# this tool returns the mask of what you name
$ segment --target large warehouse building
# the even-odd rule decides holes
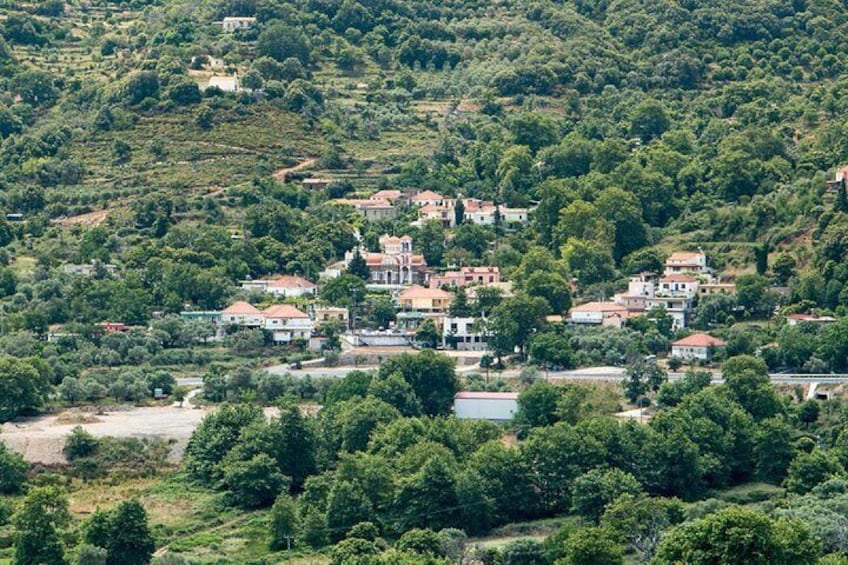
[[[506,392],[460,392],[455,395],[454,408],[456,417],[460,419],[476,419],[503,422],[512,420],[518,408],[518,393]]]

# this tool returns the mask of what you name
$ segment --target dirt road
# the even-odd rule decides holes
[[[314,158],[310,158],[303,161],[292,167],[279,169],[273,173],[273,177],[277,180],[281,182],[286,182],[286,176],[290,173],[297,172],[304,169],[310,167],[315,164],[317,160]]]

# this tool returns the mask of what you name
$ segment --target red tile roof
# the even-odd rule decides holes
[[[287,319],[308,318],[307,314],[288,304],[279,304],[277,305],[273,305],[263,311],[266,318],[280,318]]]
[[[402,299],[450,299],[453,295],[449,292],[439,289],[428,288],[418,285],[413,285],[413,286],[405,290],[400,294],[399,298]]]
[[[590,302],[572,308],[570,312],[593,312],[616,313],[623,313],[627,311],[626,307],[610,302]]]
[[[316,285],[312,282],[302,277],[287,275],[282,275],[268,280],[268,286],[280,288],[291,288],[314,289]]]
[[[702,333],[697,333],[672,343],[672,347],[722,347],[726,345],[725,342],[708,334]]]
[[[232,304],[223,310],[221,314],[240,315],[247,315],[260,314],[261,312],[254,306],[244,301],[237,301]]]
[[[443,200],[443,196],[433,191],[429,190],[425,190],[413,196],[412,199],[414,201],[442,200]]]
[[[700,258],[703,254],[699,252],[676,252],[671,254],[666,261],[666,263],[671,262],[686,261],[698,258]]]

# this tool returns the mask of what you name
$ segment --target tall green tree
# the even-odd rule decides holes
[[[672,531],[660,544],[654,563],[661,565],[683,563],[698,565],[732,562],[756,565],[813,565],[818,561],[819,543],[814,539],[806,525],[797,521],[773,521],[764,514],[748,509],[735,507],[718,511],[703,518],[685,523]]]
[[[62,531],[70,522],[67,498],[55,487],[34,488],[27,494],[13,520],[15,529],[13,565],[37,565],[52,564],[61,565],[66,563],[61,535]]]

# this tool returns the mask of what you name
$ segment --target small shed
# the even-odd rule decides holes
[[[518,409],[518,393],[510,392],[470,392],[466,391],[455,394],[454,405],[455,416],[459,419],[474,419],[501,422],[511,421]]]

